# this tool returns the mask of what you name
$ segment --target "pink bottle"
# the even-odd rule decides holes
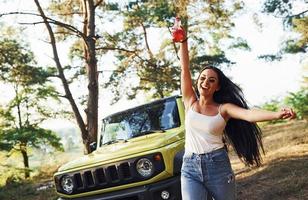
[[[174,26],[172,27],[173,31],[172,32],[172,36],[173,42],[181,42],[186,38],[185,33],[182,27],[181,26],[181,21],[179,17],[176,17],[175,20]]]

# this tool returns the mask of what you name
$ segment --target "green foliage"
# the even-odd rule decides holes
[[[118,3],[109,3],[105,5],[105,9],[111,11],[118,11],[119,10],[119,6]]]
[[[0,144],[0,151],[10,151],[12,149],[12,145],[4,141],[1,141]],[[0,138],[1,139],[2,139],[1,135]],[[0,134],[2,135],[1,132]]]
[[[17,145],[22,144],[26,144],[31,147],[40,148],[42,144],[43,145],[48,145],[53,147],[58,150],[63,151],[63,148],[61,142],[60,144],[60,139],[56,134],[56,133],[50,130],[31,125],[27,126],[25,126],[21,128],[8,128],[1,131],[0,138],[3,144],[6,144],[10,148],[5,150],[10,150],[14,148],[19,148],[15,146]]]
[[[0,41],[0,80],[11,83],[14,83],[14,85],[28,86],[36,84],[39,85],[45,83],[50,74],[41,67],[35,66],[36,65],[33,54],[26,46],[21,44],[13,39],[9,39],[5,38]]]
[[[277,55],[276,53],[276,55],[272,54],[268,54],[264,55],[260,55],[259,54],[258,59],[262,59],[268,62],[279,61],[283,58],[282,57],[281,55]]]
[[[169,1],[159,0],[157,1],[153,1],[137,2],[131,6],[131,8],[126,11],[123,12],[124,17],[124,26],[126,29],[140,27],[140,24],[144,23],[144,24],[146,28],[153,27],[163,27],[170,26],[169,22],[175,15],[175,9],[173,3]]]
[[[223,54],[212,55],[214,56],[207,55],[197,56],[195,57],[191,60],[192,64],[192,68],[199,68],[200,71],[205,65],[210,65],[217,66],[221,64],[222,63],[229,64],[233,64],[235,63],[229,60],[228,60],[224,54]]]
[[[286,0],[267,0],[264,2],[263,11],[263,12],[272,13],[276,15],[287,16],[289,16],[292,8],[292,1]]]
[[[294,93],[290,93],[289,96],[286,97],[285,102],[293,108],[294,108],[296,112],[299,119],[308,119],[308,89],[306,88],[304,88],[299,91]]]
[[[298,41],[296,41],[292,39],[293,40],[290,40],[286,41],[285,46],[282,50],[283,52],[292,54],[299,53],[305,53],[306,51],[304,47],[300,46],[299,45]]]
[[[280,107],[280,102],[277,100],[271,100],[271,101],[264,104],[263,104],[262,108],[266,110],[273,111],[278,111]]]
[[[24,47],[21,46],[17,41],[4,38],[6,39],[1,40],[0,43],[0,50],[1,48],[0,55],[0,77],[2,80],[9,81],[13,81],[13,79],[22,79],[19,81],[26,83],[29,78],[30,76],[31,78],[31,70],[29,70],[27,64],[31,64],[33,60],[33,53],[28,50]],[[17,65],[22,70],[14,70],[18,67],[12,67],[15,66]],[[24,72],[26,76],[22,76]]]
[[[293,17],[292,22],[294,26],[294,31],[300,34],[300,35],[299,39],[295,40],[293,40],[293,46],[296,47],[291,50],[293,51],[285,51],[288,53],[297,53],[301,52],[304,53],[307,51],[308,37],[308,16],[303,16],[305,17],[298,18],[294,18]]]
[[[230,46],[229,48],[232,49],[241,49],[250,51],[251,49],[248,44],[247,41],[241,38],[238,38],[237,41],[233,42]]]

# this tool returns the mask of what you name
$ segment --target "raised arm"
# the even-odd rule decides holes
[[[296,116],[295,112],[290,108],[284,108],[279,111],[276,112],[258,109],[245,109],[230,103],[227,103],[222,106],[221,110],[227,118],[231,118],[240,119],[251,122],[257,122],[274,120],[283,119],[294,119]]]
[[[180,58],[181,70],[181,88],[184,104],[186,109],[190,107],[195,100],[197,99],[195,93],[193,89],[193,85],[191,77],[191,75],[189,67],[189,57],[187,40],[180,44],[180,49],[179,54]]]

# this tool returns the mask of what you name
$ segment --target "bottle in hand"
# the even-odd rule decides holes
[[[174,26],[172,28],[172,38],[173,42],[181,42],[186,39],[185,33],[182,27],[181,26],[181,21],[179,17],[176,17],[175,20]]]

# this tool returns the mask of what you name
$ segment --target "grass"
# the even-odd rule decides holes
[[[264,146],[266,153],[263,157],[263,163],[261,167],[257,168],[254,167],[250,168],[246,167],[230,151],[231,163],[236,175],[237,185],[237,199],[240,200],[292,200],[301,200],[308,199],[308,123],[305,121],[294,121],[282,124],[268,125],[262,127],[264,135]],[[54,187],[50,187],[53,173],[57,170],[60,162],[64,162],[70,158],[75,156],[64,154],[54,156],[59,159],[53,164],[49,163],[38,169],[33,177],[29,180],[23,180],[13,176],[8,180],[6,185],[0,187],[0,199],[7,200],[53,200],[57,199]]]

